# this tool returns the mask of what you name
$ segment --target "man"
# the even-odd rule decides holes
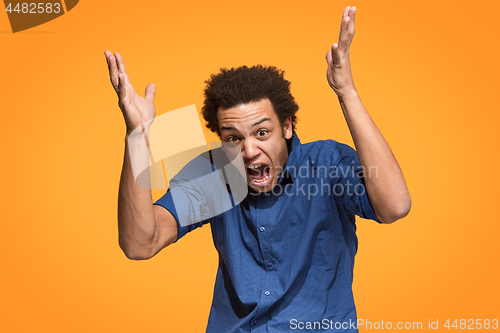
[[[127,124],[127,139],[119,195],[119,244],[129,259],[148,259],[192,230],[210,222],[215,246],[219,254],[219,264],[207,332],[285,332],[295,329],[344,331],[356,332],[356,313],[352,293],[352,275],[357,243],[354,214],[383,223],[391,223],[407,215],[410,209],[411,201],[402,172],[387,143],[365,109],[355,89],[350,67],[349,49],[354,33],[355,7],[347,7],[343,13],[339,40],[326,54],[328,83],[337,95],[357,150],[332,140],[301,144],[295,132],[297,106],[289,91],[289,83],[276,68],[258,66],[224,70],[207,82],[203,112],[208,127],[219,135],[224,143],[232,143],[239,147],[246,171],[245,175],[249,190],[245,199],[234,208],[195,224],[179,225],[180,215],[188,215],[193,206],[203,206],[205,198],[189,197],[189,205],[174,205],[172,193],[176,180],[184,177],[189,167],[185,168],[176,176],[165,196],[153,204],[150,190],[136,186],[130,162],[130,145],[140,145],[154,115],[154,84],[148,84],[144,98],[138,96],[130,82],[120,55],[106,51],[111,80],[119,96],[119,104]],[[142,126],[142,132],[132,131]]]

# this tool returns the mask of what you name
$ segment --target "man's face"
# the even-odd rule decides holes
[[[223,142],[230,142],[238,145],[241,151],[246,171],[247,183],[254,190],[258,192],[266,192],[271,190],[277,182],[286,164],[288,157],[288,152],[286,140],[292,138],[291,118],[287,119],[282,128],[269,99],[265,98],[261,101],[244,104],[228,109],[219,109],[217,115]]]

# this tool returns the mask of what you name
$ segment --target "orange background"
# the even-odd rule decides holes
[[[117,244],[117,192],[123,157],[125,126],[108,76],[104,50],[122,53],[132,82],[141,95],[149,81],[157,84],[156,105],[158,114],[194,103],[202,110],[204,80],[223,66],[271,64],[284,69],[300,108],[298,134],[302,142],[331,138],[352,145],[352,140],[335,95],[326,82],[326,52],[337,39],[342,9],[349,4],[357,6],[356,33],[351,51],[354,79],[363,102],[390,145],[405,174],[413,202],[409,216],[391,225],[379,225],[372,221],[358,220],[359,251],[356,260],[354,291],[359,318],[375,322],[422,321],[427,328],[428,320],[465,319],[499,319],[499,275],[498,162],[498,78],[499,2],[375,1],[342,2],[338,1],[186,1],[81,1],[72,11],[55,20],[21,33],[12,34],[5,12],[0,15],[2,140],[0,144],[2,181],[0,251],[3,260],[0,281],[0,332],[204,332],[210,308],[217,263],[209,227],[200,228],[148,261],[128,261]],[[207,142],[217,137],[205,131]],[[162,191],[154,191],[154,199],[161,197]]]

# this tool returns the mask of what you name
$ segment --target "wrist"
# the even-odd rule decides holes
[[[344,99],[348,99],[359,98],[356,88],[353,85],[353,87],[337,91],[336,92],[337,95],[339,99],[343,100]]]
[[[127,129],[125,136],[125,140],[128,141],[144,140],[148,141],[149,135],[149,126],[145,127],[141,126],[142,127],[137,127],[136,129],[132,130]]]
[[[129,128],[127,125],[126,133],[126,137],[134,136],[139,137],[140,137],[144,134],[149,135],[150,125],[151,127],[152,122],[149,121],[145,123],[142,123],[136,127],[134,128]]]

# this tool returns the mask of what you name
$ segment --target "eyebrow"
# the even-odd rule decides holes
[[[264,118],[260,120],[251,125],[252,128],[266,121],[271,121],[271,119],[269,118]],[[233,126],[221,126],[221,131],[226,130],[234,130],[240,132]]]
[[[271,119],[269,118],[264,118],[260,120],[253,124],[252,127],[253,129],[253,127],[258,125],[266,121],[271,121]]]
[[[221,131],[226,130],[233,130],[238,131],[235,127],[231,126],[221,126]]]

